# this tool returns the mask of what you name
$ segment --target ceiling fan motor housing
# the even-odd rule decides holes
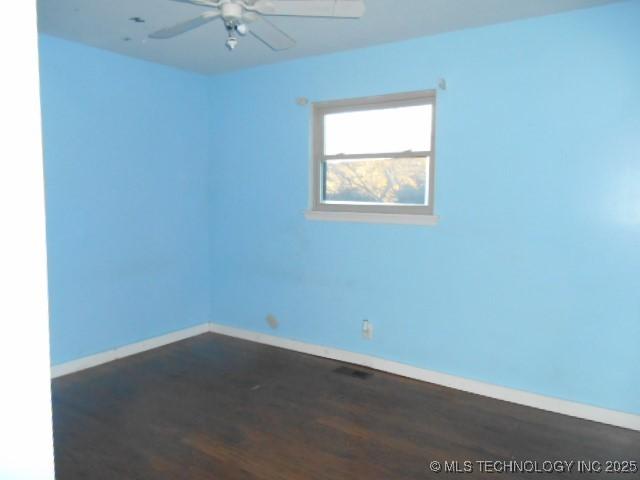
[[[243,14],[243,5],[235,3],[228,2],[230,3],[223,3],[220,7],[222,17],[227,25],[237,25],[242,22]]]

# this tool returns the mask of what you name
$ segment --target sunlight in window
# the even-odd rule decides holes
[[[325,155],[354,154],[362,154],[382,152],[386,153],[411,151],[416,152],[425,152],[431,150],[432,105],[418,105],[416,106],[355,111],[327,114],[324,118],[325,144]]]
[[[428,202],[428,195],[427,174],[429,166],[429,159],[424,157],[414,158],[376,159],[326,161],[325,203],[370,204],[423,205]]]

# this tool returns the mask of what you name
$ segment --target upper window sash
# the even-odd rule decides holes
[[[314,138],[316,155],[322,159],[394,158],[409,154],[416,156],[425,156],[432,153],[434,140],[435,95],[426,93],[403,95],[401,99],[369,101],[364,99],[342,101],[326,104],[314,104],[315,133]],[[394,124],[409,120],[409,126],[399,131],[393,131]],[[356,128],[352,135],[344,133],[347,128]],[[368,138],[368,129],[370,129],[372,137]],[[396,110],[386,114],[384,110]]]
[[[397,108],[407,106],[435,105],[436,94],[435,91],[420,92],[401,94],[397,95],[393,94],[388,96],[395,98],[385,99],[382,97],[369,97],[354,99],[330,101],[326,102],[316,102],[312,104],[316,111],[323,114],[338,113],[356,111],[379,110],[387,108]]]

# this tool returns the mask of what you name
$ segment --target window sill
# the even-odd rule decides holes
[[[305,214],[306,219],[314,221],[346,222],[359,223],[372,223],[395,224],[412,225],[435,226],[439,222],[439,217],[435,215],[405,214],[366,213],[356,212],[340,212],[318,211],[307,210]]]

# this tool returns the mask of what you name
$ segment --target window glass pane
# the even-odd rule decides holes
[[[432,105],[420,105],[416,106],[338,113],[325,115],[324,122],[325,155],[381,153],[390,153],[410,151],[431,151]]]
[[[412,205],[428,205],[428,183],[429,157],[412,157],[410,158],[347,160],[330,160],[325,162],[325,168],[324,199],[325,203]]]

